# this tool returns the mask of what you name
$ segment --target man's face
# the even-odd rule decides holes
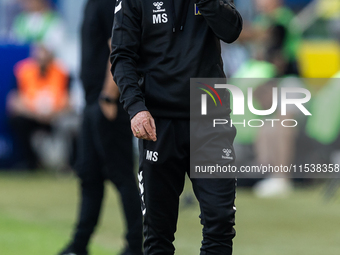
[[[53,58],[53,54],[47,49],[44,46],[40,45],[36,45],[33,50],[32,55],[33,58],[38,62],[40,66],[44,66],[48,65]]]

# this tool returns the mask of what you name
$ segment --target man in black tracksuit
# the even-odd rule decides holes
[[[127,227],[126,240],[126,247],[122,254],[127,255],[142,255],[142,220],[141,205],[136,180],[133,169],[133,156],[132,135],[129,125],[129,118],[121,104],[116,102],[119,95],[118,88],[114,83],[108,67],[108,61],[110,52],[108,43],[111,36],[115,1],[109,0],[89,0],[86,5],[82,30],[82,47],[81,78],[85,89],[86,103],[79,142],[77,160],[75,168],[81,183],[81,201],[76,228],[71,242],[60,255],[88,255],[87,247],[91,236],[98,221],[104,193],[104,182],[106,178],[115,185],[120,195]]]
[[[242,29],[242,19],[236,9],[232,0],[173,0],[156,2],[152,0],[118,0],[116,4],[111,53],[112,73],[121,93],[121,101],[131,120],[131,128],[135,136],[140,138],[140,167],[139,178],[142,197],[144,204],[143,212],[144,216],[145,254],[160,255],[174,254],[173,244],[178,214],[179,197],[183,189],[185,175],[189,171],[190,157],[189,124],[190,111],[190,77],[225,77],[222,66],[220,40],[230,43],[237,39]],[[232,240],[235,234],[233,226],[235,211],[234,203],[235,195],[235,179],[191,179],[194,191],[200,205],[203,228],[203,237],[201,254],[227,255],[232,254]],[[234,126],[229,133],[228,142],[232,144],[235,134]]]

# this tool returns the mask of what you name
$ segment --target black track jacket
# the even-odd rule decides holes
[[[152,116],[166,118],[190,118],[190,78],[203,77],[225,77],[221,56],[220,39],[230,44],[237,39],[242,29],[242,19],[231,0],[117,0],[113,27],[111,60],[113,77],[119,88],[121,95],[120,99],[131,118],[140,111],[149,110]]]

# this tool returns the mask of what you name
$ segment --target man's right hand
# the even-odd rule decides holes
[[[146,111],[142,111],[138,113],[131,119],[131,128],[134,135],[136,137],[140,139],[150,140],[155,141],[157,140],[156,133],[156,129],[155,122],[153,118],[150,113],[150,112]]]

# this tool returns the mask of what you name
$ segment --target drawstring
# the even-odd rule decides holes
[[[180,27],[181,32],[184,28],[186,22],[187,16],[188,11],[190,3],[190,0],[181,0],[184,1],[184,7],[182,13],[182,17]],[[174,1],[176,0],[171,0],[171,5],[172,23],[172,30],[174,34],[176,30],[176,20],[175,5]]]
[[[171,9],[172,17],[172,29],[173,33],[175,33],[176,19],[175,7],[174,0],[171,0],[171,7],[172,11]]]
[[[190,0],[184,0],[185,2],[184,8],[182,13],[182,17],[180,29],[182,31],[184,28],[186,22],[187,16],[188,11],[190,3]]]

